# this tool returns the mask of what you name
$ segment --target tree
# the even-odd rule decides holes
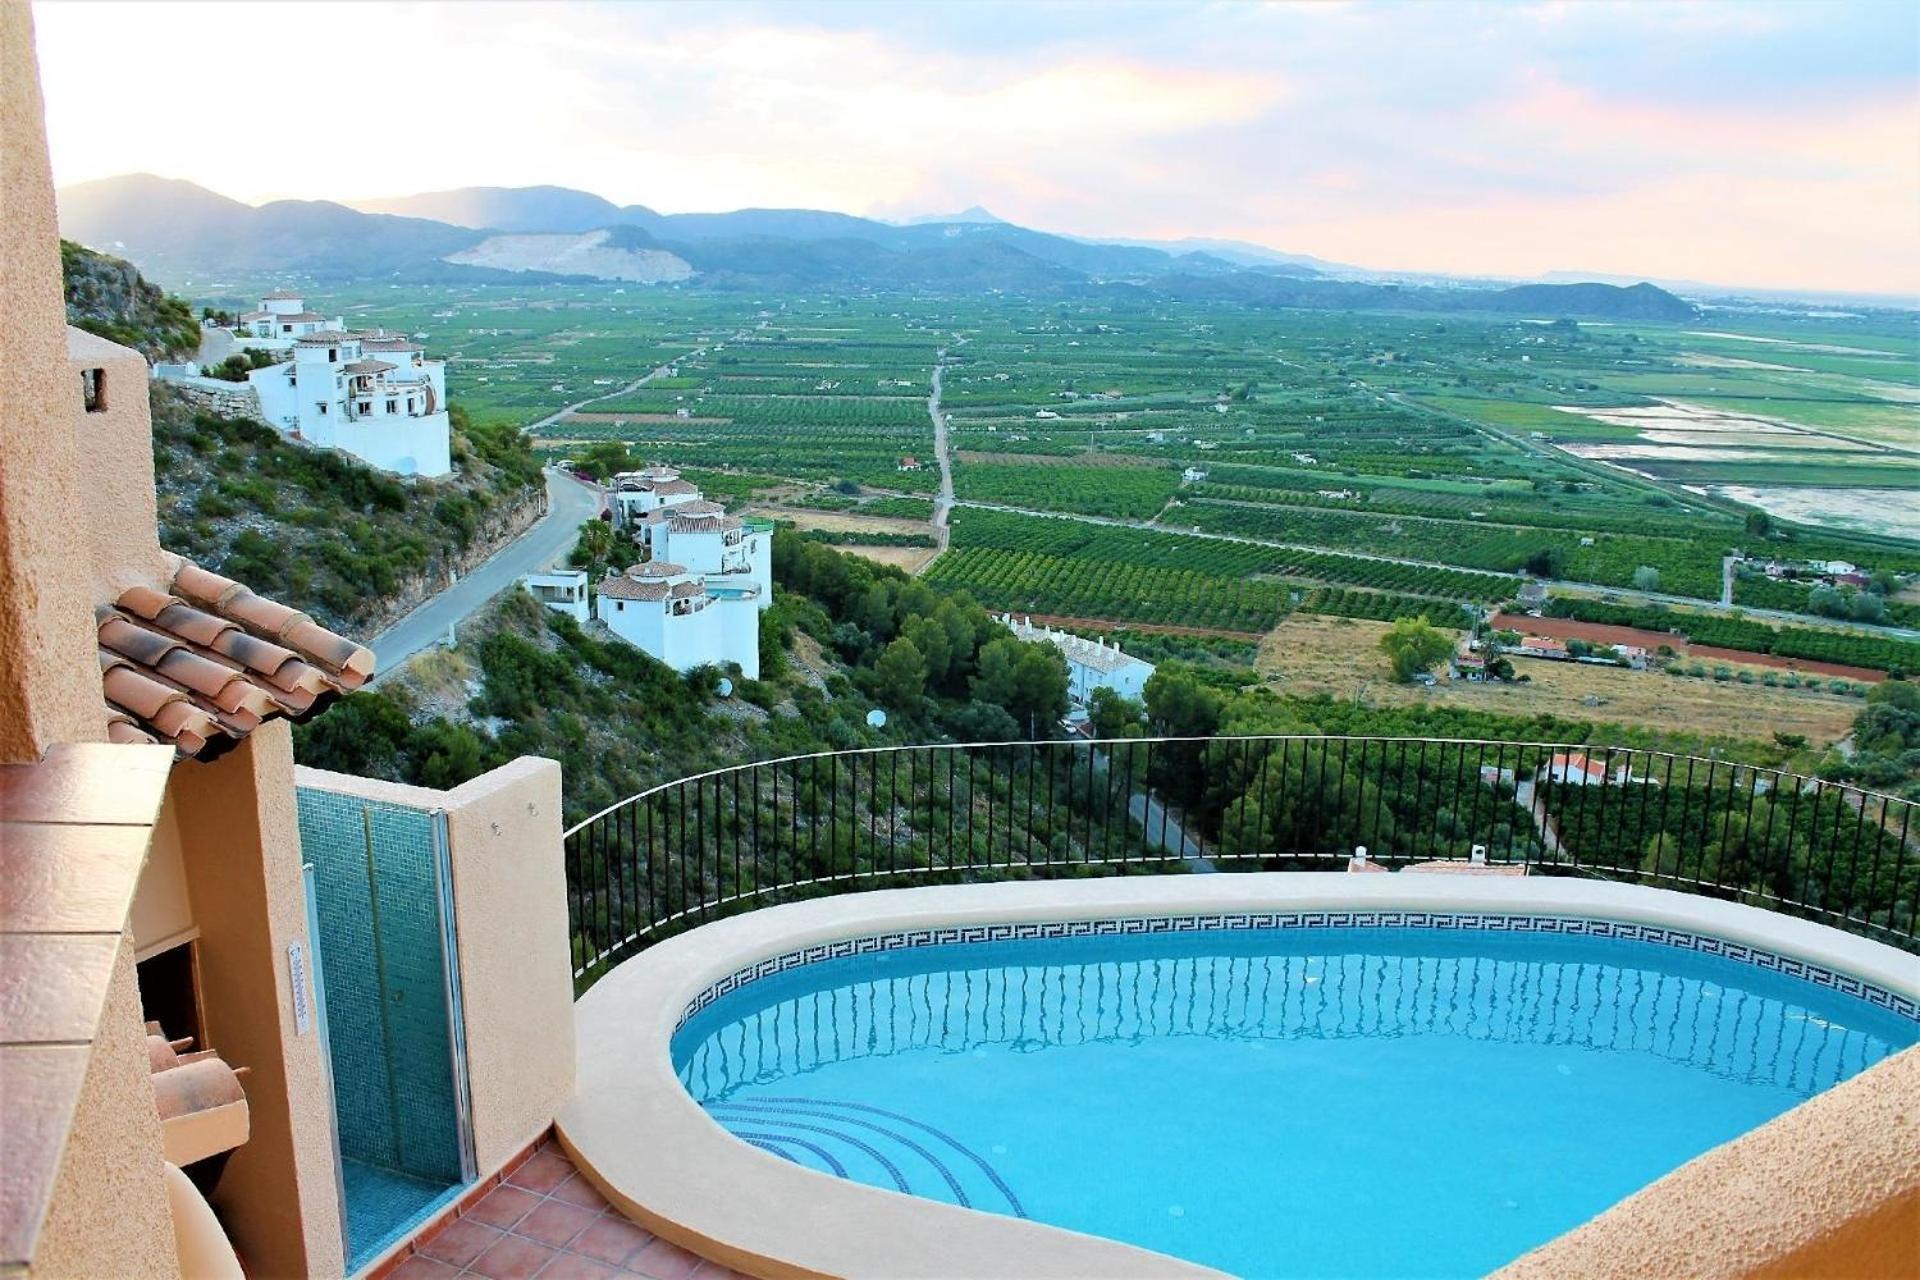
[[[603,482],[618,473],[632,468],[632,460],[627,446],[621,441],[600,441],[589,446],[579,457],[578,467]]]
[[[1103,686],[1094,690],[1088,705],[1091,726],[1096,738],[1138,737],[1142,732],[1141,723],[1145,713],[1144,705],[1140,701],[1126,697],[1111,689]]]
[[[1631,579],[1633,587],[1639,590],[1650,592],[1658,590],[1660,582],[1660,572],[1655,566],[1642,565],[1635,570]]]
[[[1746,515],[1745,526],[1747,533],[1755,537],[1768,538],[1774,534],[1775,526],[1772,517],[1763,510],[1755,509]]]
[[[1043,642],[1026,643],[1005,634],[980,648],[978,670],[970,683],[974,699],[1002,706],[1025,732],[1037,733],[1040,725],[1060,718],[1067,706],[1068,675],[1065,659],[1053,645]]]
[[[874,692],[881,702],[897,710],[915,709],[926,693],[927,661],[911,639],[901,637],[888,645],[874,665]]]
[[[1453,641],[1447,634],[1434,627],[1423,618],[1414,617],[1398,619],[1380,641],[1380,648],[1387,655],[1396,681],[1409,682],[1418,674],[1428,671],[1448,656],[1453,647]]]
[[[616,535],[608,522],[595,519],[581,523],[575,547],[569,553],[568,562],[572,567],[588,569],[591,576],[599,567],[609,565],[616,548]]]
[[[1558,548],[1542,548],[1530,554],[1523,563],[1522,567],[1525,572],[1537,578],[1547,579],[1558,578],[1561,571],[1562,555]]]

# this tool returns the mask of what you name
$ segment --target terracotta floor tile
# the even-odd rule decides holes
[[[490,1280],[529,1280],[556,1257],[556,1251],[535,1241],[507,1234],[470,1264],[467,1270]]]
[[[390,1276],[390,1280],[450,1280],[460,1274],[459,1268],[426,1256],[416,1254],[402,1261]]]
[[[550,1194],[555,1198],[597,1211],[606,1208],[608,1203],[591,1181],[577,1172]]]
[[[496,1228],[469,1218],[461,1218],[451,1222],[431,1238],[419,1245],[419,1251],[429,1257],[460,1267],[466,1267],[485,1250],[502,1238],[504,1233]]]
[[[746,1276],[718,1263],[711,1261],[705,1261],[696,1270],[692,1280],[750,1280]]]
[[[617,1265],[621,1264],[653,1240],[652,1234],[628,1220],[611,1212],[599,1218],[569,1246],[571,1252],[593,1259]]]
[[[526,1162],[507,1177],[508,1184],[520,1187],[544,1196],[563,1183],[573,1172],[573,1167],[565,1158],[551,1151],[542,1151]]]
[[[552,1261],[545,1270],[539,1273],[539,1280],[615,1280],[626,1275],[616,1267],[568,1252],[563,1252]]]
[[[511,1228],[542,1202],[539,1196],[522,1188],[509,1185],[502,1185],[495,1188],[468,1210],[464,1216],[504,1230]]]
[[[687,1280],[702,1261],[698,1256],[667,1241],[656,1239],[638,1254],[630,1258],[626,1265],[628,1270],[653,1280]]]
[[[599,1217],[597,1211],[561,1201],[550,1199],[542,1202],[512,1228],[513,1233],[558,1248],[567,1244],[580,1234]]]

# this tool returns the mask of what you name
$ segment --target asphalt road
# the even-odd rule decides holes
[[[549,511],[527,531],[438,595],[433,597],[369,642],[376,655],[376,679],[398,666],[412,656],[446,640],[448,631],[522,576],[559,562],[574,545],[579,525],[597,516],[602,500],[599,490],[563,472],[549,469],[546,474]]]

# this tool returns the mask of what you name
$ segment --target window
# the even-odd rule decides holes
[[[105,369],[101,368],[82,370],[81,376],[84,408],[87,413],[102,413],[107,409]]]
[[[372,411],[372,403],[369,401],[363,401],[359,403],[359,412],[362,414],[370,414]]]
[[[324,402],[317,402],[316,406],[319,414],[325,416],[329,411],[328,403]]]
[[[293,330],[293,326],[289,324],[283,324],[281,327],[282,334],[291,334]]]
[[[616,612],[624,612],[624,600],[616,600]]]
[[[338,348],[330,347],[328,350],[328,360],[330,363],[338,361]]]
[[[396,412],[396,400],[392,399],[388,399],[385,404],[385,413],[392,414]]]

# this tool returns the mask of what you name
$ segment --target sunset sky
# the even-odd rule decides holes
[[[561,184],[670,212],[758,206],[817,207],[893,218],[981,205],[1025,226],[1088,236],[1227,237],[1375,268],[1523,276],[1558,270],[1920,296],[1920,5],[1908,3],[1451,3],[910,5],[586,3],[120,4],[43,1],[35,9],[56,179],[64,184],[139,170],[192,180],[239,199],[376,197],[467,185]]]

